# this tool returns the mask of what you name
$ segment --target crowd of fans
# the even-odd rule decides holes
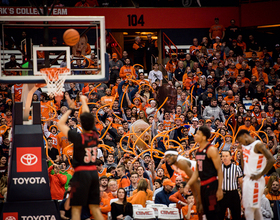
[[[152,69],[147,76],[136,67],[131,66],[132,60],[127,52],[123,51],[123,57],[119,59],[117,53],[112,53],[110,61],[110,82],[81,84],[75,83],[65,84],[65,91],[63,96],[48,95],[38,90],[33,94],[33,101],[40,101],[42,119],[52,119],[42,122],[43,133],[46,138],[47,159],[52,199],[63,200],[60,204],[62,219],[70,219],[69,193],[71,189],[71,178],[74,172],[71,163],[73,152],[73,146],[55,125],[68,108],[67,97],[75,100],[76,107],[67,123],[70,128],[82,133],[79,121],[80,95],[88,95],[89,107],[96,120],[96,129],[100,135],[100,144],[98,150],[96,164],[100,179],[100,207],[105,220],[110,212],[113,220],[133,215],[131,204],[139,204],[146,208],[147,201],[153,201],[157,204],[169,205],[175,202],[178,209],[182,211],[184,219],[195,219],[196,213],[190,212],[194,205],[193,196],[183,192],[187,180],[166,163],[162,154],[146,153],[135,161],[136,154],[141,153],[141,148],[132,151],[133,142],[129,137],[131,126],[136,120],[142,120],[151,126],[150,132],[151,138],[155,138],[154,148],[164,153],[166,149],[173,147],[186,157],[192,159],[195,153],[190,151],[195,145],[193,136],[199,126],[206,124],[213,133],[210,141],[220,150],[230,151],[234,163],[240,166],[240,153],[236,151],[237,144],[234,137],[239,129],[246,129],[253,132],[253,136],[262,140],[276,159],[275,165],[266,176],[267,190],[264,192],[273,209],[274,202],[280,199],[279,188],[280,154],[280,82],[280,47],[277,43],[272,53],[257,43],[251,34],[246,44],[242,37],[242,33],[233,20],[226,30],[216,17],[215,24],[209,29],[209,35],[201,39],[193,39],[193,44],[186,55],[184,51],[170,54],[170,58],[164,66],[167,73],[165,78],[158,63],[152,63]],[[7,190],[7,161],[9,157],[10,141],[8,137],[9,130],[12,126],[13,103],[21,100],[22,84],[7,85],[0,84],[0,121],[1,125],[0,154],[0,195],[4,196]],[[151,39],[144,44],[140,37],[136,37],[134,45],[134,64],[144,59],[145,52],[138,50],[152,49],[154,57],[157,58],[156,42]],[[159,110],[160,100],[164,95],[157,92],[159,88],[166,85],[175,86],[177,106],[170,108],[171,102]],[[171,141],[166,146],[164,137],[156,137],[160,133],[168,135]],[[83,220],[91,216],[86,207],[83,211]],[[9,66],[13,67],[15,61],[12,56]],[[172,99],[171,89],[167,97]],[[50,106],[56,107],[56,114]],[[150,146],[150,141],[143,140]],[[140,129],[138,133],[145,131]]]

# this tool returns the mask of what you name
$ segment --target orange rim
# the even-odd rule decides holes
[[[59,78],[59,74],[64,74],[71,71],[70,70],[69,68],[44,68],[40,70],[40,73],[47,75],[49,80],[52,81],[57,81]]]

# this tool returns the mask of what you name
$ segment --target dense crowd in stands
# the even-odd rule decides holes
[[[159,204],[169,205],[175,202],[177,208],[182,211],[185,219],[198,219],[194,207],[193,195],[183,192],[187,180],[166,163],[162,154],[146,153],[132,163],[136,155],[142,152],[140,148],[132,151],[133,143],[129,136],[131,126],[135,121],[140,119],[151,125],[150,134],[155,140],[153,147],[163,152],[170,147],[177,148],[178,152],[191,160],[195,152],[189,153],[195,144],[193,136],[200,125],[207,125],[213,133],[210,141],[221,151],[229,151],[235,164],[240,165],[240,152],[236,151],[237,144],[234,140],[235,134],[241,129],[252,131],[255,138],[260,138],[274,156],[277,161],[266,177],[267,190],[264,192],[271,205],[263,210],[271,213],[275,201],[280,199],[279,187],[280,153],[280,45],[275,43],[275,49],[272,53],[255,41],[253,36],[249,35],[249,41],[243,40],[242,33],[232,20],[232,26],[226,29],[215,18],[215,24],[209,29],[209,35],[201,39],[194,38],[189,52],[170,53],[170,59],[164,64],[167,74],[163,74],[159,63],[153,63],[147,76],[131,63],[142,63],[145,56],[159,57],[156,41],[148,37],[148,41],[144,43],[137,36],[133,46],[134,56],[132,60],[125,50],[121,58],[113,52],[110,61],[110,82],[81,84],[75,83],[65,84],[64,96],[52,96],[37,90],[33,96],[33,101],[40,101],[42,119],[52,119],[42,123],[43,134],[46,138],[47,159],[52,199],[62,200],[60,205],[62,219],[70,219],[68,196],[71,189],[71,178],[74,172],[71,166],[71,158],[73,154],[73,146],[55,125],[68,108],[67,96],[76,101],[76,107],[67,123],[70,128],[82,133],[79,121],[80,95],[88,95],[89,107],[96,120],[96,129],[100,135],[100,144],[97,155],[96,165],[100,179],[100,207],[105,220],[110,212],[113,220],[133,215],[131,204],[140,204],[145,208],[149,200]],[[0,84],[0,125],[12,126],[13,103],[21,100],[22,84],[7,85]],[[7,160],[9,156],[10,142],[8,135],[9,129],[0,136],[0,193],[3,197],[7,190]],[[175,108],[161,108],[158,112],[160,96],[157,92],[160,87],[168,84],[173,85],[177,92]],[[170,140],[175,140],[166,145],[164,137],[156,136],[161,133],[168,135]],[[16,60],[12,57],[6,68],[15,67]],[[91,216],[86,207],[83,211],[83,220]],[[56,115],[49,106],[54,106],[57,111]],[[138,133],[145,131],[139,128]],[[171,98],[171,91],[167,96]]]

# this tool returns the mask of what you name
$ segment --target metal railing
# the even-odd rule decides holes
[[[171,57],[171,53],[175,53],[178,54],[178,49],[177,47],[167,35],[163,32],[163,40],[162,38],[163,44],[163,57],[164,59],[167,52],[169,55],[169,57]],[[167,45],[168,51],[166,48]],[[176,49],[173,49],[174,48]]]
[[[114,42],[112,46],[112,48],[114,48],[120,59],[121,57],[122,59],[122,48],[117,41],[109,31],[109,34],[113,40]]]

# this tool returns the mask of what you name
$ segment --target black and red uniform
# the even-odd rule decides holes
[[[201,197],[204,213],[206,214],[207,220],[215,220],[219,219],[219,208],[217,200],[216,193],[218,188],[217,171],[212,160],[212,159],[207,157],[207,152],[209,148],[212,145],[208,144],[205,148],[201,150],[199,148],[196,154],[197,167],[199,175],[201,182]]]
[[[81,134],[73,130],[68,130],[68,138],[73,144],[73,156],[72,165],[75,171],[72,179],[71,190],[71,195],[70,206],[85,206],[91,204],[99,205],[100,201],[99,183],[99,179],[95,164],[97,153],[98,138],[98,134],[94,129],[89,133],[83,133]]]

